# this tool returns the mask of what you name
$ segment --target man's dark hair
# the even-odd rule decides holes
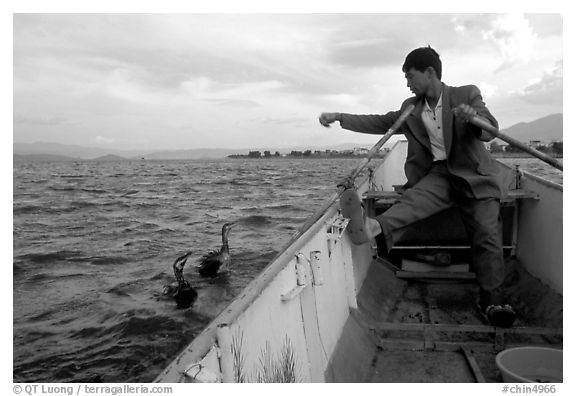
[[[428,67],[432,67],[435,71],[438,79],[441,79],[442,73],[442,64],[438,53],[434,49],[429,46],[415,49],[408,54],[402,67],[402,71],[405,73],[409,71],[412,67],[413,68],[423,73]]]

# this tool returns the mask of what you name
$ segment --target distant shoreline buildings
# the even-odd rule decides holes
[[[359,158],[366,157],[370,149],[359,147],[349,150],[305,150],[303,151],[293,150],[289,153],[281,153],[277,151],[273,153],[269,151],[262,152],[257,150],[251,151],[247,154],[235,154],[226,156],[229,158]],[[375,157],[383,157],[390,149],[385,148],[376,154]]]
[[[534,149],[546,154],[556,157],[563,157],[563,141],[554,140],[549,142],[545,142],[540,140],[531,140],[525,144]],[[488,151],[494,154],[500,153],[504,154],[523,153],[523,151],[513,146],[507,144],[496,139],[488,143],[486,143],[486,147]]]
[[[347,150],[307,150],[301,151],[293,150],[289,153],[284,153],[258,150],[250,151],[246,154],[235,154],[226,156],[229,158],[253,158],[257,159],[262,158],[354,158],[360,158],[367,157],[370,149],[359,147]],[[496,156],[512,156],[517,157],[525,155],[530,156],[521,150],[496,139],[484,145],[487,150]],[[563,156],[563,141],[558,141],[544,142],[540,140],[532,140],[525,144],[530,147],[549,155],[557,158]],[[385,156],[389,149],[385,148],[375,155],[376,158]]]

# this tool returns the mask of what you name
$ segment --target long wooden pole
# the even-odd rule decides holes
[[[372,147],[367,156],[350,174],[348,177],[349,179],[354,180],[362,171],[374,156],[378,153],[381,148],[396,132],[398,128],[402,125],[413,110],[415,105],[409,105],[395,122],[376,144]]]
[[[354,180],[362,171],[374,156],[389,139],[395,134],[399,127],[403,124],[414,108],[414,105],[409,105],[401,114],[399,118],[395,122],[388,130],[371,149],[366,157],[361,162],[338,187],[337,192],[330,197],[322,207],[302,225],[298,233],[289,241],[291,242],[299,237],[299,235],[312,226],[332,205],[338,199],[345,189],[344,185],[347,180]]]
[[[542,160],[543,161],[560,170],[563,171],[563,165],[557,160],[539,151],[534,149],[519,141],[501,132],[495,127],[483,119],[477,117],[473,117],[470,121],[470,123],[486,131],[494,136],[527,153]]]

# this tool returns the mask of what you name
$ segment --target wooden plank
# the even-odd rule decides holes
[[[394,245],[391,250],[417,250],[440,249],[452,249],[456,250],[465,249],[469,249],[472,247],[469,245]],[[504,245],[502,249],[514,249],[517,247],[514,245]]]
[[[471,351],[467,346],[463,345],[462,345],[461,349],[472,372],[476,380],[476,382],[481,383],[486,383],[486,381],[478,364]]]
[[[423,273],[437,272],[448,273],[465,273],[470,272],[470,265],[467,263],[454,263],[445,265],[441,265],[433,263],[414,260],[403,258],[401,264],[401,268],[403,271]]]
[[[467,364],[465,358],[460,350],[450,351],[421,351],[390,349],[383,351],[378,351],[375,358],[370,375],[367,379],[368,382],[376,383],[472,383],[476,381]],[[429,392],[418,392],[425,395]]]
[[[442,341],[434,341],[434,351],[442,352],[447,351],[461,351],[462,345],[464,345],[476,351],[483,352],[496,352],[503,349],[496,349],[493,342],[472,341],[468,342],[464,342],[460,341],[456,342]],[[379,340],[378,346],[385,350],[421,351],[425,350],[424,340],[412,339],[387,338]],[[506,343],[505,347],[510,348],[528,346],[532,346],[552,348],[561,348],[563,344],[539,343]]]
[[[563,335],[563,329],[559,328],[533,327],[521,327],[501,328],[492,326],[484,325],[445,324],[414,323],[390,322],[380,322],[374,327],[378,330],[385,331],[408,331],[425,332],[425,331],[453,333],[495,333],[512,334],[535,335],[555,335],[559,336]]]
[[[371,190],[366,192],[362,195],[367,199],[371,199],[375,200],[380,199],[388,199],[393,198],[397,199],[402,195],[394,191],[373,191]]]
[[[512,205],[513,207],[512,231],[511,239],[512,243],[512,244],[515,248],[510,251],[511,256],[514,257],[516,256],[516,249],[518,238],[519,216],[519,203],[518,201],[514,201]]]
[[[393,191],[368,191],[362,195],[366,200],[372,200],[377,202],[382,199],[385,202],[397,200],[403,195]],[[501,202],[510,202],[515,200],[524,199],[539,199],[539,195],[532,191],[521,189],[512,189],[507,191],[507,194],[502,198]]]
[[[400,269],[392,264],[392,263],[385,259],[380,257],[376,257],[373,261],[383,266],[394,273],[395,273]]]
[[[400,270],[396,272],[396,277],[402,279],[440,279],[463,280],[471,280],[476,279],[475,273],[469,272],[439,272],[435,271],[425,272],[420,272],[402,271]]]
[[[502,198],[501,202],[510,202],[521,199],[532,199],[539,200],[539,195],[535,192],[522,189],[511,189],[513,190],[508,190],[506,195]]]

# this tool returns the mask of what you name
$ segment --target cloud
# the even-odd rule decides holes
[[[483,38],[494,44],[500,52],[501,58],[501,64],[498,70],[500,71],[515,65],[518,62],[525,64],[532,60],[537,58],[536,47],[538,36],[534,31],[528,20],[524,15],[518,14],[507,14],[499,16],[493,20],[489,29],[482,31]]]
[[[233,32],[234,26],[223,28],[216,15],[205,18],[201,15],[79,14],[69,15],[63,14],[43,15],[15,15],[14,49],[15,76],[35,75],[26,71],[35,68],[39,62],[48,66],[45,70],[57,74],[63,70],[82,70],[85,78],[104,78],[120,70],[130,74],[132,82],[156,90],[178,90],[182,82],[200,76],[207,76],[214,80],[224,82],[240,81],[255,82],[263,78],[271,79],[275,74],[270,66],[263,65],[255,56],[257,49],[248,50],[248,37],[242,32]]]
[[[370,68],[388,66],[399,66],[399,61],[406,53],[407,43],[398,43],[403,40],[399,38],[385,37],[387,38],[379,38],[364,40],[350,40],[342,42],[337,42],[329,46],[330,56],[330,60],[337,64],[343,65],[352,68]]]
[[[562,104],[563,94],[563,63],[560,61],[551,69],[534,82],[529,84],[523,89],[516,93],[520,98],[529,103],[536,104]]]
[[[492,27],[493,23],[497,16],[493,14],[460,14],[451,16],[450,21],[453,27],[454,31],[460,34],[477,34],[480,32],[488,30]]]
[[[98,135],[100,136],[96,136],[93,140],[94,143],[99,144],[111,144],[117,141],[116,140],[116,139],[109,137],[102,136]]]
[[[561,93],[561,71],[535,72],[550,67],[550,59],[562,59],[561,29],[556,18],[486,14],[98,14],[14,14],[14,139],[41,137],[74,144],[92,143],[99,135],[102,143],[115,138],[114,144],[134,147],[139,141],[151,146],[168,145],[182,147],[241,143],[248,139],[278,141],[280,134],[287,143],[307,134],[321,111],[378,112],[396,108],[408,93],[401,69],[406,54],[414,48],[429,44],[438,50],[444,62],[448,84],[478,84],[491,103],[498,103],[500,110],[508,106],[516,119],[533,110],[534,105],[522,108],[522,104],[539,102]],[[257,128],[274,125],[275,135],[266,135],[265,128]],[[542,59],[533,61],[536,52]],[[185,133],[182,125],[190,126]]]
[[[478,84],[478,86],[481,91],[482,95],[484,99],[488,99],[493,97],[499,92],[499,88],[498,86],[491,83],[483,82],[482,82]]]
[[[427,14],[360,14],[351,19],[348,15],[329,21],[337,26],[326,40],[326,51],[329,61],[350,68],[370,68],[395,67],[400,69],[408,52],[415,48],[429,45],[441,50],[447,50],[457,37],[450,28],[452,16],[445,14],[436,14],[432,17]],[[419,31],[425,31],[427,35],[415,34],[403,34],[406,30],[417,26]]]
[[[75,123],[68,119],[62,117],[54,116],[23,115],[19,114],[14,116],[14,123],[18,125],[28,125],[43,126],[47,126],[70,125]]]
[[[534,30],[538,32],[538,36],[542,37],[546,37],[551,36],[561,37],[563,33],[563,15],[559,13],[548,13],[544,14],[526,14],[525,17],[530,23]]]
[[[227,98],[231,99],[246,98],[259,94],[272,92],[284,86],[283,82],[277,81],[264,81],[245,83],[246,82],[234,83],[222,83],[214,80],[208,77],[197,77],[181,83],[181,87],[184,92],[191,97],[198,99],[210,99]]]
[[[360,99],[357,95],[345,94],[338,94],[336,95],[327,95],[326,94],[325,99],[334,104],[340,106],[347,106],[351,107],[359,105]]]
[[[312,117],[307,118],[296,116],[289,116],[287,117],[281,117],[283,118],[275,117],[265,117],[252,120],[254,122],[260,124],[285,125],[291,125],[308,126],[317,121]]]
[[[244,108],[255,108],[260,107],[260,104],[255,101],[250,100],[238,99],[210,99],[208,101],[216,105],[221,106],[226,106]]]

